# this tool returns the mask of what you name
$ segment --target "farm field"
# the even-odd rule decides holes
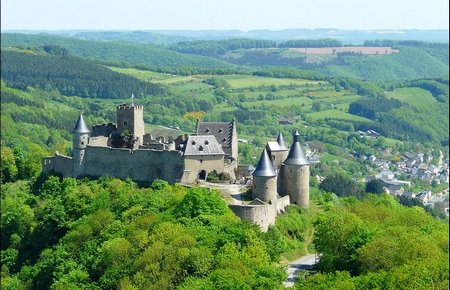
[[[418,108],[422,108],[428,106],[437,102],[430,92],[421,88],[400,88],[391,92],[387,92],[386,95],[390,98],[396,99],[409,104],[413,106]]]
[[[335,109],[331,109],[329,110],[325,110],[318,112],[311,113],[307,114],[307,116],[313,119],[319,119],[332,118],[349,120],[358,121],[372,122],[372,120],[362,117],[350,114],[350,113],[345,112]]]
[[[152,134],[154,137],[163,136],[167,137],[168,136],[175,138],[180,135],[188,132],[183,131],[158,125],[145,124],[145,132],[148,133]]]
[[[242,75],[229,75],[225,76],[219,76],[217,77],[226,81],[230,84],[231,88],[243,88],[263,86],[269,86],[273,85],[277,86],[284,85],[288,85],[292,84],[296,85],[317,84],[323,83],[325,82],[307,80],[290,78],[275,78],[254,76]]]
[[[295,105],[300,105],[308,107],[312,106],[311,105],[312,101],[310,98],[306,97],[293,97],[291,98],[286,98],[274,100],[260,100],[252,102],[245,102],[246,104],[261,105],[266,105],[283,107],[287,107]]]
[[[367,55],[385,55],[394,54],[399,52],[399,50],[393,49],[390,47],[354,47],[328,47],[306,48],[289,48],[289,50],[300,52],[305,54],[326,55],[331,55],[339,53],[344,53],[344,52],[360,54]]]

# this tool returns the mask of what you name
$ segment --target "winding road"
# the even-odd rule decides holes
[[[295,282],[297,278],[298,272],[310,269],[316,264],[316,255],[314,254],[309,254],[291,262],[288,265],[287,271],[288,277],[286,283],[285,281],[285,285],[288,289],[289,288],[293,287]]]

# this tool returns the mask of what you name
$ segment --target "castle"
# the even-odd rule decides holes
[[[285,146],[283,137],[280,132],[276,141],[269,141],[263,150],[257,166],[253,173],[252,201],[248,204],[235,205],[229,205],[230,209],[238,216],[253,223],[258,224],[262,231],[267,231],[269,226],[274,224],[276,215],[284,211],[289,204],[293,203],[305,208],[309,208],[309,161],[304,152],[300,142],[300,135],[296,130],[290,150]]]
[[[132,103],[117,106],[116,114],[117,118],[117,123],[94,125],[91,133],[81,113],[72,132],[73,140],[73,153],[71,157],[62,155],[56,152],[54,156],[43,158],[43,172],[54,172],[66,176],[76,177],[91,176],[95,177],[110,176],[123,179],[130,178],[136,181],[148,183],[156,179],[163,179],[171,183],[193,184],[198,180],[205,180],[210,172],[227,173],[233,181],[235,177],[234,170],[237,166],[237,136],[235,122],[197,122],[197,135],[181,135],[176,138],[160,136],[156,137],[144,133],[143,106]]]
[[[94,125],[90,131],[81,113],[72,132],[73,152],[72,156],[64,156],[57,152],[52,156],[43,158],[43,173],[55,172],[65,177],[77,177],[90,176],[94,177],[109,176],[123,179],[130,178],[136,181],[149,183],[156,179],[163,179],[170,183],[193,184],[199,180],[206,180],[209,173],[214,171],[218,173],[227,173],[232,181],[236,180],[236,173],[238,165],[238,148],[237,133],[235,121],[227,122],[197,122],[195,135],[181,135],[177,137],[155,137],[150,134],[145,134],[143,116],[143,106],[132,103],[120,105],[116,108],[117,123]],[[263,151],[258,164],[253,173],[252,201],[248,204],[229,205],[230,209],[239,217],[259,225],[262,231],[267,231],[268,227],[274,224],[276,215],[284,211],[290,203],[309,208],[309,162],[300,143],[299,133],[295,132],[292,145],[289,150],[285,145],[281,132],[276,141],[269,141]]]

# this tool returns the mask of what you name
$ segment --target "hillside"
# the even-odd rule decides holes
[[[149,94],[152,95],[165,93],[161,86],[146,82],[140,81],[135,78],[109,70],[109,69],[89,61],[68,56],[60,56],[40,54],[29,51],[20,52],[3,50],[1,56],[1,77],[11,87],[24,90],[28,87],[36,87],[48,90],[56,89],[62,94],[70,96],[76,95],[84,98],[88,97],[109,99],[122,98],[133,93],[137,95]],[[46,49],[50,49],[47,45]]]
[[[110,41],[87,41],[74,38],[49,35],[35,35],[2,33],[2,47],[30,47],[43,46],[49,43],[64,47],[75,56],[87,57],[100,62],[125,67],[136,67],[186,75],[200,73],[248,73],[267,66],[300,68],[318,71],[328,77],[343,77],[377,81],[411,80],[421,78],[437,78],[448,77],[448,44],[435,44],[403,41],[395,42],[385,42],[391,44],[397,53],[365,55],[351,52],[351,47],[345,52],[338,52],[334,54],[306,53],[294,48],[305,47],[337,47],[342,50],[343,43],[332,39],[304,40],[286,41],[279,43],[268,40],[243,39],[183,41],[164,46],[158,46],[139,43],[133,40],[127,40],[128,34],[126,32],[108,35]],[[376,51],[378,42],[372,42]],[[362,49],[369,49],[365,45]],[[391,50],[390,46],[385,49]]]
[[[1,47],[20,47],[24,48],[31,47],[38,47],[46,45],[57,45],[66,48],[72,55],[89,58],[106,63],[113,63],[128,66],[140,66],[156,68],[158,67],[171,68],[193,67],[198,68],[228,68],[233,66],[225,62],[212,58],[199,56],[187,55],[163,49],[150,45],[114,41],[114,42],[89,41],[66,37],[47,35],[36,35],[18,34],[2,33],[2,38]]]

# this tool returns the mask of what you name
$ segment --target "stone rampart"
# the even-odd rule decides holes
[[[229,208],[239,217],[244,220],[247,220],[258,225],[260,227],[261,231],[266,232],[270,226],[275,224],[276,210],[276,205],[270,205],[229,205]]]
[[[183,159],[180,151],[168,151],[146,150],[145,149],[135,150],[120,148],[111,148],[87,146],[84,160],[84,170],[83,175],[90,176],[109,176],[123,179],[130,178],[137,181],[150,182],[158,178],[163,179],[171,183],[179,182],[183,174]]]

